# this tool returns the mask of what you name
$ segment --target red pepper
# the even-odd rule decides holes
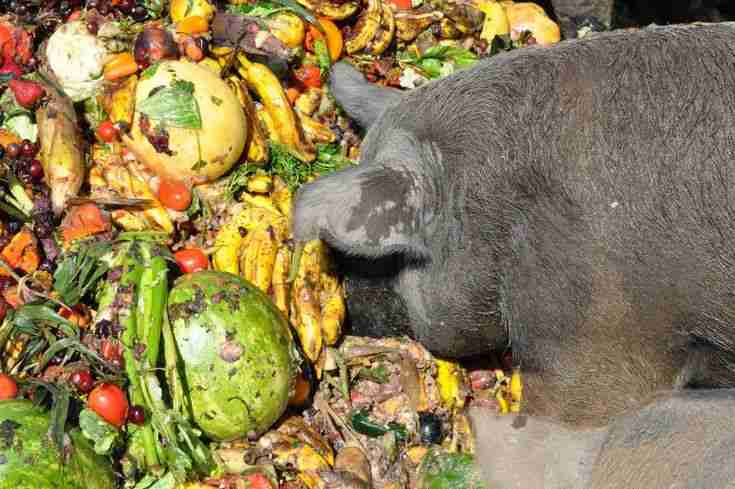
[[[303,86],[310,88],[318,88],[322,87],[321,72],[318,67],[311,65],[305,65],[295,71],[294,76]]]

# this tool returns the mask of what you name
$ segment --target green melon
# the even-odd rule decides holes
[[[68,459],[64,465],[60,453],[47,435],[50,424],[50,418],[48,414],[28,401],[21,400],[0,401],[0,489],[115,489],[115,481],[111,466],[108,460],[94,453],[90,444],[77,429],[68,432],[70,441]]]
[[[267,295],[245,280],[232,274],[214,271],[202,271],[183,276],[177,280],[169,295],[168,310],[190,398],[193,418],[196,423],[209,438],[219,441],[227,441],[248,436],[257,436],[268,430],[285,411],[294,383],[296,368],[294,348],[286,320]]]

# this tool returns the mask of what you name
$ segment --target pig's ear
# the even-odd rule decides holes
[[[318,179],[302,187],[296,195],[294,203],[293,236],[298,240],[323,239],[333,247],[349,255],[370,258],[376,258],[397,254],[420,258],[428,256],[424,232],[424,191],[419,183],[409,174],[393,169],[381,167],[357,167],[340,171]]]
[[[335,63],[330,74],[330,89],[336,100],[350,118],[356,121],[362,128],[367,129],[372,125],[386,108],[395,104],[401,99],[401,92],[396,89],[385,88],[368,82],[359,71],[346,62]]]

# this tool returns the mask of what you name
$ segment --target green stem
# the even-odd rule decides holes
[[[164,310],[163,326],[162,326],[164,346],[165,372],[167,382],[171,396],[173,405],[173,410],[179,414],[188,417],[190,412],[188,404],[185,397],[181,374],[179,367],[179,356],[168,315],[167,311]]]
[[[135,346],[137,342],[137,320],[135,310],[138,284],[142,273],[142,268],[132,259],[127,259],[124,272],[120,284],[123,291],[130,290],[130,303],[119,312],[119,317],[123,330],[121,338],[123,346],[123,354],[126,373],[130,382],[129,391],[132,404],[145,406],[144,387],[141,382],[141,375],[138,369],[138,362],[135,356]],[[159,464],[155,434],[150,424],[147,423],[141,428],[145,462],[146,467],[154,467]]]
[[[168,288],[168,268],[165,259],[159,256],[151,257],[147,246],[141,246],[146,249],[144,253],[145,267],[140,278],[139,293],[137,308],[138,322],[137,326],[138,336],[146,344],[146,355],[149,367],[154,369],[157,364],[160,350],[163,317]]]

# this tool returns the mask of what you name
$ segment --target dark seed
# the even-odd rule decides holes
[[[443,438],[442,420],[439,417],[432,413],[425,412],[419,414],[419,432],[421,440],[423,444],[439,444]]]

